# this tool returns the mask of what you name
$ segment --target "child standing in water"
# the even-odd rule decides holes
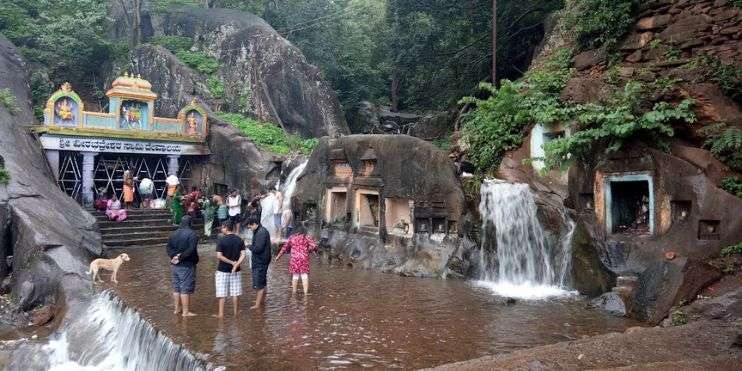
[[[278,261],[284,253],[290,253],[289,267],[289,271],[292,275],[292,294],[296,293],[299,279],[301,278],[304,295],[308,294],[309,286],[308,276],[310,263],[309,258],[310,253],[317,251],[317,247],[315,241],[308,235],[304,227],[300,226],[295,234],[290,237],[285,243],[276,257],[274,262]]]

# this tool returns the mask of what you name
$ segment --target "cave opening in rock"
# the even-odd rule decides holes
[[[342,191],[334,190],[329,192],[329,203],[327,222],[334,225],[340,225],[345,224],[346,218],[347,191],[343,190]]]
[[[371,227],[378,228],[380,216],[379,211],[380,202],[379,201],[379,194],[360,192],[357,201],[358,223],[359,227]]]
[[[645,180],[638,180],[636,181],[612,181],[610,186],[611,198],[610,212],[612,217],[612,233],[647,234],[651,232],[650,227],[650,210],[651,206],[650,201],[649,182]]]
[[[399,235],[411,235],[413,232],[411,206],[411,202],[409,199],[395,198],[385,198],[385,222],[387,231],[392,234]]]

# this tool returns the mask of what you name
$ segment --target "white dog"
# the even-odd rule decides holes
[[[98,272],[101,269],[108,270],[113,272],[111,279],[111,282],[118,283],[117,278],[117,273],[121,265],[126,261],[130,260],[129,256],[125,252],[113,259],[97,259],[93,260],[90,264],[90,269],[86,274],[91,274],[92,272],[93,277],[92,278],[95,283],[97,278],[100,282],[104,281],[99,277]]]

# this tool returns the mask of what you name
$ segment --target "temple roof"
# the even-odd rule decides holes
[[[152,100],[157,98],[157,94],[151,91],[152,86],[151,83],[144,79],[142,79],[140,75],[134,76],[135,75],[124,74],[113,81],[112,86],[105,94],[109,97],[115,97],[131,98],[145,100]]]

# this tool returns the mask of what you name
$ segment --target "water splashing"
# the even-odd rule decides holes
[[[308,161],[305,160],[291,171],[283,184],[277,184],[277,189],[280,190],[283,195],[283,199],[281,209],[284,210],[290,207],[291,199],[295,191],[297,181],[306,167]],[[274,219],[274,214],[277,207],[277,201],[275,195],[272,193],[261,201],[262,212],[261,215],[261,223],[269,232],[272,239],[280,238],[278,231],[275,226]]]
[[[558,246],[549,246],[543,229],[537,218],[537,207],[528,185],[507,183],[499,180],[488,180],[482,184],[479,210],[482,217],[482,246],[480,256],[480,284],[489,288],[498,295],[528,299],[537,299],[552,296],[561,296],[571,294],[565,290],[569,265],[571,258],[571,238],[574,228],[574,222],[565,217],[568,229],[559,242]]]
[[[68,316],[60,331],[45,344],[37,342],[25,344],[14,352],[9,370],[43,369],[56,371],[79,370],[203,370],[215,368],[210,364],[197,358],[189,351],[175,343],[147,322],[134,310],[123,305],[120,299],[107,291],[93,298],[86,309],[74,316]]]

